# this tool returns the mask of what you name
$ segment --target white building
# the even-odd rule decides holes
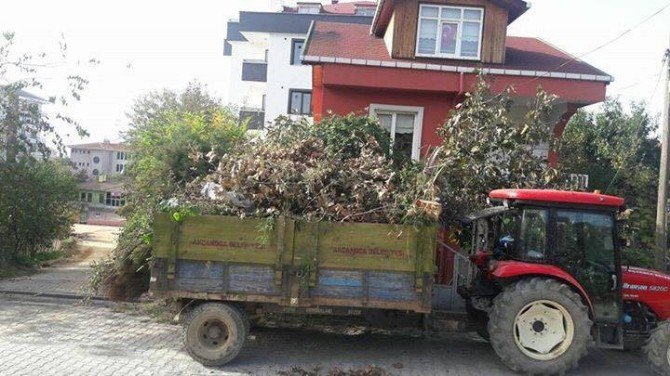
[[[107,140],[102,141],[104,142],[71,145],[67,146],[71,149],[70,158],[72,166],[77,170],[81,170],[85,171],[89,177],[97,178],[101,176],[110,177],[123,174],[130,157],[129,149],[126,145],[119,143],[112,143]]]
[[[296,7],[283,7],[277,12],[240,12],[238,20],[229,21],[227,25],[227,36],[224,42],[224,55],[230,57],[231,67],[229,102],[234,107],[239,108],[241,120],[247,120],[249,129],[260,129],[267,123],[282,115],[301,116],[311,116],[311,107],[312,71],[310,66],[301,64],[301,56],[304,42],[312,21],[317,20],[336,22],[370,24],[376,7],[376,1],[339,2],[334,0],[323,5],[319,2],[298,2]]]

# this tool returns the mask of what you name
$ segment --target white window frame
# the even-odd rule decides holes
[[[434,4],[420,4],[417,26],[416,43],[415,56],[422,57],[430,57],[447,58],[463,60],[481,60],[481,56],[483,41],[483,29],[485,17],[485,8],[479,7],[453,6],[445,6]],[[463,23],[472,20],[465,20],[463,17],[465,10],[481,10],[479,37],[479,47],[477,52],[477,56],[461,56],[461,47],[462,41]],[[422,19],[436,20],[438,25],[435,50],[434,54],[419,53],[419,43],[422,21]],[[456,39],[456,49],[454,54],[441,53],[441,30],[443,22],[456,22],[459,24]],[[461,17],[459,20],[453,19],[442,18],[442,9],[456,9],[461,10]],[[424,7],[429,7],[438,8],[438,17],[429,17],[421,16],[421,12]]]
[[[415,115],[414,124],[411,156],[413,160],[418,161],[420,160],[420,154],[422,137],[423,117],[424,107],[404,106],[372,103],[369,107],[369,113],[370,117],[377,118],[377,112],[386,112],[391,113],[393,118],[399,113],[413,114]],[[391,153],[395,136],[395,130],[391,128]],[[392,128],[396,122],[392,121]]]

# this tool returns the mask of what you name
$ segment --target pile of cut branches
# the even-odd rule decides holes
[[[263,137],[241,145],[228,154],[223,156],[199,155],[194,158],[216,158],[220,160],[217,170],[205,178],[197,179],[189,185],[185,197],[187,204],[198,207],[201,212],[259,217],[274,217],[280,215],[311,221],[317,220],[359,222],[416,224],[429,221],[428,216],[416,206],[416,200],[433,198],[435,191],[428,172],[423,166],[403,160],[400,155],[391,156],[389,136],[372,118],[351,115],[344,117],[330,117],[317,124],[280,118]]]

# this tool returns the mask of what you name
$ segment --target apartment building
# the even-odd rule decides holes
[[[334,0],[326,4],[319,2],[298,2],[296,6],[278,6],[276,12],[258,12],[240,11],[238,19],[229,21],[227,25],[227,36],[224,42],[224,55],[229,57],[231,63],[229,96],[229,103],[239,110],[240,118],[248,122],[249,129],[262,129],[266,123],[270,122],[279,116],[311,116],[312,67],[302,64],[301,57],[306,37],[313,21],[370,25],[376,8],[376,1],[341,2]]]
[[[102,142],[71,145],[67,146],[71,149],[70,159],[73,166],[76,170],[85,171],[89,177],[110,176],[122,175],[125,170],[125,167],[129,160],[130,156],[129,150],[127,146],[121,143],[111,143],[108,139]]]

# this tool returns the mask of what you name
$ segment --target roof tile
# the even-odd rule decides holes
[[[312,32],[304,56],[327,57],[333,57],[340,61],[347,59],[359,59],[381,61],[382,66],[389,66],[383,62],[396,62],[398,66],[406,66],[411,63],[418,64],[427,64],[452,65],[462,67],[480,67],[496,69],[518,71],[523,70],[553,72],[598,76],[608,76],[604,72],[564,52],[537,38],[509,36],[506,39],[506,60],[504,64],[483,64],[479,62],[456,60],[421,58],[412,60],[394,59],[390,56],[383,39],[371,35],[369,26],[357,24],[347,24],[317,21]]]

